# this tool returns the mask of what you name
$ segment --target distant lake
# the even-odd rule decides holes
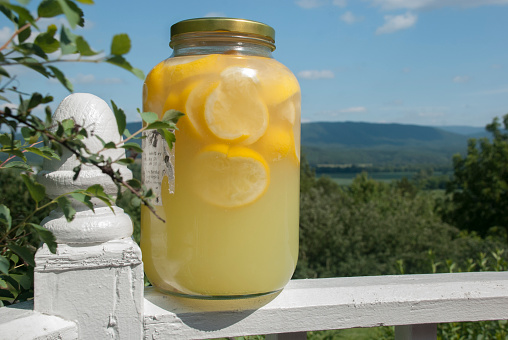
[[[406,172],[376,172],[368,173],[369,178],[371,178],[377,181],[389,183],[395,180],[399,180],[405,177],[410,180],[418,172],[414,171],[408,171]],[[317,174],[317,176],[328,176],[340,185],[347,186],[351,184],[356,176],[361,173],[330,173],[328,174]]]

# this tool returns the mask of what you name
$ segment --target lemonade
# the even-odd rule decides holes
[[[177,125],[174,153],[174,176],[161,176],[160,201],[155,210],[167,223],[160,222],[146,207],[142,208],[142,230],[141,243],[145,272],[154,286],[166,291],[198,296],[241,296],[271,292],[282,289],[291,277],[296,265],[298,252],[300,137],[300,90],[296,78],[286,67],[271,58],[233,53],[173,57],[157,65],[148,75],[144,85],[143,110],[155,112],[162,116],[168,109],[176,109],[185,113]]]

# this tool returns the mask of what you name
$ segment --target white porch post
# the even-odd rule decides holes
[[[56,254],[52,254],[45,244],[36,254],[34,311],[59,316],[67,320],[74,321],[78,325],[79,339],[141,339],[143,335],[143,269],[140,249],[132,239],[132,222],[122,209],[115,206],[112,211],[102,201],[93,201],[95,213],[79,202],[74,201],[73,206],[77,212],[73,221],[69,223],[59,209],[51,212],[50,216],[43,221],[45,227],[53,232],[57,239],[58,249]],[[76,123],[86,127],[107,142],[119,142],[120,138],[113,113],[103,100],[91,94],[72,94],[62,101],[53,118],[58,122],[71,117]],[[64,152],[61,161],[44,161],[43,170],[39,174],[39,181],[46,186],[48,194],[54,197],[76,189],[84,189],[94,184],[101,184],[109,195],[116,195],[116,187],[108,177],[99,170],[91,167],[83,167],[77,181],[71,180],[74,174],[72,170],[79,163],[73,155]],[[92,153],[100,150],[103,146],[94,136],[85,141]],[[110,150],[108,155],[113,159],[123,156],[123,150]],[[124,178],[131,178],[131,173],[127,168],[121,167]]]

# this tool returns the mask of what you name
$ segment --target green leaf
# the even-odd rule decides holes
[[[77,35],[73,34],[70,29],[62,25],[61,27],[60,34],[60,48],[63,55],[72,54],[77,52],[77,47],[76,43]]]
[[[11,212],[9,208],[2,204],[0,204],[0,223],[2,223],[6,225],[8,231],[10,228],[12,223]]]
[[[104,147],[106,149],[116,149],[116,144],[113,142],[109,142],[105,144]]]
[[[94,196],[107,196],[105,192],[104,193],[104,189],[100,184],[96,184],[91,186],[86,189],[86,192],[88,192]]]
[[[111,102],[113,109],[114,114],[116,119],[118,131],[121,137],[123,135],[126,127],[126,116],[123,110],[117,107],[118,106],[112,100]]]
[[[135,162],[134,159],[128,158],[122,158],[124,159],[119,159],[115,161],[115,163],[123,165],[129,165],[134,163]]]
[[[7,289],[8,287],[7,283],[3,280],[1,278],[0,281],[0,288]],[[0,261],[1,263],[1,259]],[[1,268],[1,264],[0,266]]]
[[[26,57],[28,57],[32,55],[34,55],[47,60],[47,56],[45,52],[37,44],[29,43],[24,43],[14,46],[14,50],[22,54]],[[38,61],[35,62],[38,63]]]
[[[30,37],[31,33],[32,32],[30,27],[28,27],[22,31],[18,34],[18,39],[19,43],[23,43],[24,42]]]
[[[143,151],[143,149],[136,143],[125,143],[120,147],[128,150],[132,150],[138,153],[142,153]]]
[[[149,124],[144,128],[148,130],[157,129],[169,129],[174,127],[174,124],[172,123],[161,121],[156,121],[154,122]]]
[[[7,226],[7,230],[9,230],[11,226],[12,220],[10,213],[10,209],[4,205],[2,204],[0,204],[0,223],[1,223]]]
[[[19,256],[26,262],[31,266],[35,266],[34,255],[30,250],[29,248],[11,244],[12,245],[8,245],[8,248]]]
[[[28,22],[34,26],[35,27],[37,27],[35,21],[34,17],[30,14],[30,11],[26,8],[22,6],[14,5],[7,2],[2,1],[2,6],[3,6],[17,13],[19,17],[18,23],[23,23]]]
[[[29,176],[25,174],[21,174],[22,179],[25,184],[27,187],[31,196],[36,202],[40,202],[41,200],[45,198],[46,195],[44,186],[36,182]]]
[[[0,272],[5,273],[3,274],[8,274],[9,269],[10,265],[10,261],[5,257],[2,255],[0,255]]]
[[[132,73],[139,78],[143,80],[144,80],[145,77],[143,72],[139,69],[133,67],[130,64],[123,56],[119,55],[115,55],[111,57],[110,57],[105,60],[108,63],[118,66],[127,70]]]
[[[92,0],[75,0],[83,4],[89,5],[93,5],[94,3],[94,1]]]
[[[12,139],[10,134],[4,133],[2,134],[0,134],[0,144],[4,145],[5,146],[11,145],[11,143]]]
[[[19,161],[11,161],[7,163],[1,168],[7,169],[6,168],[18,169],[26,171],[31,172],[33,171],[32,167],[27,164],[27,163]]]
[[[14,59],[21,65],[25,67],[27,67],[39,73],[44,76],[44,77],[49,78],[50,74],[49,73],[44,66],[35,59],[33,58],[27,58],[24,57],[20,58],[12,58]]]
[[[84,24],[83,13],[79,7],[74,3],[72,1],[66,0],[57,0],[71,28],[75,29],[79,24],[82,28]]]
[[[41,33],[36,37],[35,42],[45,53],[52,53],[58,50],[60,46],[60,42],[56,39],[55,40],[54,36],[57,30],[57,27],[53,24],[49,26],[48,25],[47,32],[43,33]]]
[[[55,0],[43,0],[39,5],[37,11],[39,17],[47,18],[51,18],[64,13],[63,12],[59,3]]]
[[[74,192],[70,194],[72,198],[84,204],[90,209],[93,211],[94,211],[94,209],[93,204],[92,204],[90,195],[84,194],[81,192]]]
[[[98,52],[93,51],[86,40],[81,36],[77,36],[75,41],[77,48],[78,52],[83,56],[93,56],[98,54]]]
[[[135,179],[131,179],[126,182],[132,187],[132,188],[137,190],[141,189],[142,185],[142,184],[139,180]]]
[[[129,37],[127,34],[123,33],[124,34],[118,34],[113,37],[111,45],[111,54],[114,55],[122,55],[126,54],[130,51],[131,47],[131,42]]]
[[[156,113],[152,112],[142,112],[140,113],[142,120],[148,124],[150,124],[158,120],[158,116]]]
[[[171,132],[165,129],[158,129],[157,131],[163,136],[170,149],[174,148],[173,147],[173,145],[176,140],[174,133]]]
[[[53,76],[58,79],[63,86],[70,92],[73,92],[73,85],[65,76],[59,69],[53,66],[48,66],[49,70],[50,68],[53,73]]]
[[[24,153],[17,149],[3,149],[2,152],[19,157],[25,162],[27,161],[26,156],[25,157]]]
[[[59,206],[62,210],[68,222],[72,221],[74,217],[76,212],[74,208],[72,207],[71,202],[67,197],[63,196],[62,196],[56,199]]]
[[[171,122],[175,124],[178,122],[179,118],[182,118],[180,117],[185,116],[185,114],[179,111],[172,109],[167,111],[166,111],[163,116],[162,121],[167,122]]]
[[[51,159],[45,153],[38,148],[36,147],[28,147],[24,149],[26,150],[24,151],[29,152],[35,154],[42,157],[46,159]]]
[[[10,74],[2,67],[0,67],[0,76],[2,76],[9,77],[10,79]],[[5,100],[7,100],[6,97]]]
[[[42,242],[46,243],[49,249],[53,254],[56,252],[57,246],[56,239],[53,233],[47,229],[37,224],[30,223],[30,226],[33,227],[39,236]]]
[[[60,160],[60,157],[54,150],[47,146],[44,146],[39,148],[44,154],[46,156],[50,158],[54,158],[55,159]]]
[[[11,274],[10,276],[24,289],[29,289],[31,286],[32,281],[27,272],[23,274]]]

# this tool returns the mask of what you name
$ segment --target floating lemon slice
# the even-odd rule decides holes
[[[166,69],[165,75],[170,82],[174,85],[181,81],[185,80],[197,75],[201,76],[206,73],[214,73],[217,69],[220,56],[216,54],[212,54],[207,56],[203,57],[187,62],[172,64],[174,65],[169,64]],[[178,61],[179,57],[175,57],[175,61]],[[186,56],[183,60],[187,60]]]
[[[206,100],[217,87],[219,82],[207,81],[202,81],[191,89],[188,95],[185,99],[185,109],[182,111],[186,113],[186,116],[191,124],[200,136],[202,137],[206,135],[206,125],[204,122],[204,118],[205,104]]]
[[[163,61],[153,68],[147,76],[144,83],[143,92],[143,110],[148,111],[159,112],[162,108],[163,99],[165,95],[166,90],[166,86],[163,82],[164,79],[163,74],[165,66]]]
[[[286,127],[276,126],[270,126],[267,130],[263,136],[255,145],[256,149],[269,161],[277,161],[287,157],[290,151],[294,146],[293,136],[292,131],[287,129]]]
[[[256,71],[249,68],[235,67],[231,67],[224,70],[220,76],[220,82],[218,86],[207,99],[205,104],[204,115],[207,126],[214,135],[221,139],[229,141],[240,141],[247,145],[252,143],[259,139],[265,132],[269,121],[269,116],[267,108],[259,96],[259,82]]]
[[[207,147],[196,156],[194,167],[196,172],[194,184],[198,194],[202,199],[211,204],[226,208],[231,208],[240,207],[252,203],[264,194],[267,189],[269,182],[269,169],[268,165],[261,155],[254,151],[248,148],[240,146],[229,147],[228,145],[220,144],[216,144]]]
[[[259,70],[258,77],[261,89],[261,96],[267,106],[277,105],[287,100],[296,94],[300,92],[300,88],[297,79],[289,69],[274,59],[262,58],[252,60],[252,67]]]

